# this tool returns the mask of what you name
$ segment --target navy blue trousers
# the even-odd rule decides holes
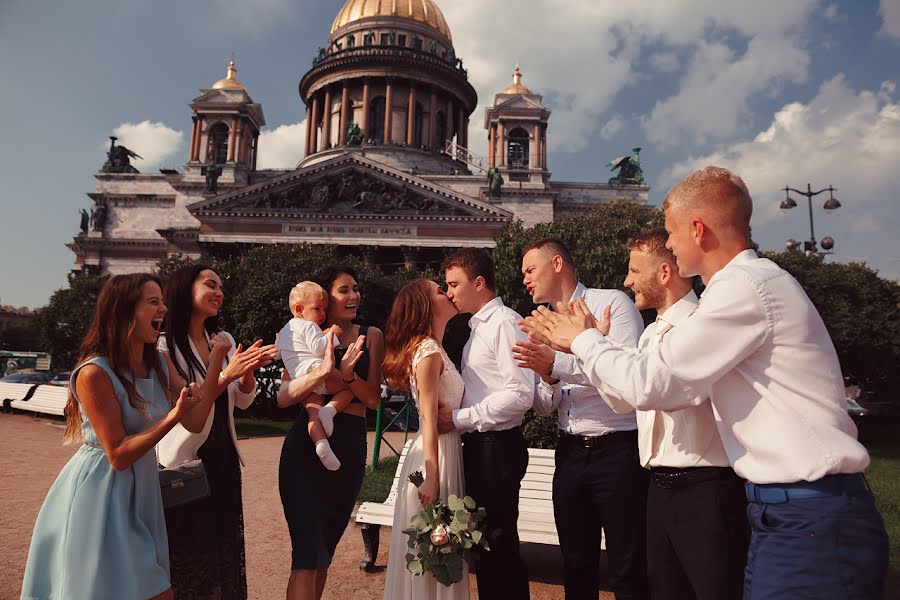
[[[752,531],[744,582],[744,600],[882,600],[888,565],[888,539],[881,516],[876,508],[872,492],[864,491],[859,493],[806,499],[792,499],[780,504],[749,502],[747,512]]]

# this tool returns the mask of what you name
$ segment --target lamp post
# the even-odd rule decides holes
[[[815,237],[812,204],[812,198],[827,191],[830,198],[824,203],[823,208],[827,211],[835,210],[841,207],[841,203],[833,196],[833,192],[837,190],[831,186],[818,191],[813,192],[809,183],[806,192],[785,186],[784,190],[786,194],[785,198],[780,204],[781,210],[789,210],[797,206],[796,201],[790,196],[790,192],[805,196],[808,201],[810,230],[810,240],[802,242],[804,251],[808,254],[815,253],[823,254],[830,253],[834,246],[834,238],[825,236],[820,242],[824,252],[820,252],[817,246],[818,242]],[[791,251],[799,249],[801,243],[793,239],[789,239],[786,244],[787,250]]]

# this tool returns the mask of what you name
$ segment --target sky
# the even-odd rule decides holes
[[[484,109],[510,81],[517,62],[527,84],[552,110],[548,132],[550,169],[556,181],[607,181],[609,160],[639,147],[653,205],[660,205],[667,191],[683,176],[709,163],[730,168],[745,178],[754,200],[753,236],[763,249],[781,250],[788,238],[809,239],[807,199],[795,195],[800,207],[785,213],[778,209],[786,187],[822,189],[832,185],[843,208],[828,214],[822,209],[827,193],[814,198],[816,237],[832,236],[837,243],[829,261],[863,261],[889,279],[900,279],[900,68],[900,0],[646,0],[639,2],[600,0],[437,0],[453,33],[457,56],[462,57],[480,99],[469,128],[472,151],[485,155]],[[64,246],[78,233],[79,209],[87,207],[112,134],[144,158],[134,163],[143,172],[184,166],[191,126],[190,101],[223,76],[231,52],[235,53],[239,79],[262,106],[268,123],[260,138],[259,168],[293,168],[303,155],[305,109],[296,90],[318,47],[325,45],[332,21],[344,0],[77,0],[0,0],[0,114],[4,118],[0,147],[0,235],[0,303],[42,307],[54,290],[64,287],[75,256]]]

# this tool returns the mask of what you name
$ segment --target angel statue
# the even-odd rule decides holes
[[[607,166],[612,170],[618,169],[618,173],[616,177],[609,179],[609,184],[617,186],[626,185],[641,185],[645,183],[639,155],[641,150],[640,146],[633,149],[633,156],[624,156],[616,158],[609,162]]]

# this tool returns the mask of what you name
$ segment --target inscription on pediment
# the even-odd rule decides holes
[[[316,212],[335,214],[349,213],[370,214],[432,214],[461,215],[465,213],[447,203],[443,203],[428,197],[409,186],[403,185],[395,186],[375,177],[354,171],[293,185],[286,189],[261,192],[256,196],[240,200],[231,210],[249,212],[260,210]]]

